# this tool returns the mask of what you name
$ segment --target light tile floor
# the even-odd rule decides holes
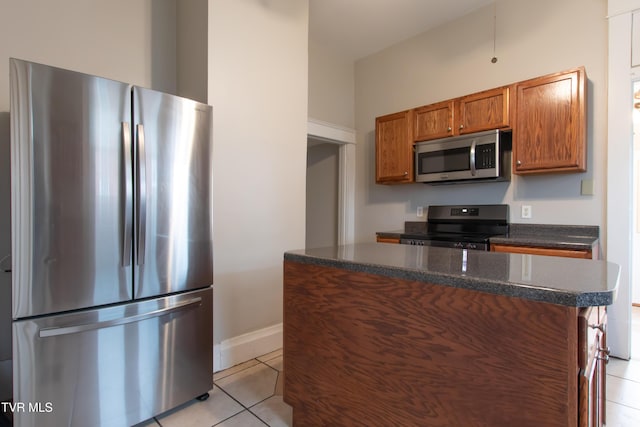
[[[210,398],[203,402],[194,400],[167,413],[141,424],[135,427],[265,427],[284,427],[292,425],[292,409],[282,401],[282,351],[280,350],[214,374],[214,388],[210,393]],[[633,307],[632,355],[636,356],[628,361],[612,358],[607,368],[607,427],[640,427],[640,307]]]
[[[607,412],[606,427],[633,427],[640,426],[640,307],[632,307],[632,347],[631,351],[632,357],[629,361],[611,358],[607,368],[607,384],[606,397]]]
[[[193,400],[173,410],[138,425],[135,427],[255,427],[286,427],[292,425],[292,409],[282,401],[282,370],[283,364],[282,349],[214,374],[214,389],[210,393],[210,398],[202,402]]]

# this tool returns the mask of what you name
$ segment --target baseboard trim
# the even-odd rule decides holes
[[[283,338],[283,324],[281,323],[269,327],[254,331],[225,340],[218,344],[214,344],[214,372],[220,371],[276,350],[282,348]]]

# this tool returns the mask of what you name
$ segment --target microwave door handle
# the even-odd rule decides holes
[[[474,139],[471,144],[470,151],[470,167],[471,175],[474,176],[476,175],[476,161],[475,157],[476,151],[476,140]]]

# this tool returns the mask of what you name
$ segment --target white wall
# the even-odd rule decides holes
[[[405,220],[421,220],[415,217],[416,207],[444,203],[506,203],[511,205],[511,222],[604,225],[606,170],[606,73],[607,37],[606,2],[599,0],[544,0],[533,2],[526,0],[497,0],[497,18],[496,65],[490,62],[493,52],[493,5],[478,10],[462,18],[360,60],[356,64],[356,128],[358,132],[356,196],[356,241],[373,241],[375,232],[402,228]],[[509,183],[474,184],[438,187],[415,184],[400,186],[383,186],[374,184],[374,121],[377,116],[455,97],[574,67],[584,65],[589,79],[587,172],[582,174],[516,177]],[[594,179],[595,196],[580,196],[581,179]],[[519,213],[521,204],[532,205],[532,220],[521,220]]]
[[[0,45],[0,82],[0,111],[9,111],[9,88],[8,57],[15,57],[110,78],[175,93],[175,0],[143,0],[132,2],[124,0],[103,1],[99,0],[0,0],[0,33],[3,41]]]
[[[353,60],[345,58],[326,48],[316,41],[309,39],[309,69],[308,73],[309,85],[308,91],[309,95],[309,105],[308,109],[309,117],[318,120],[352,129],[355,127],[355,88],[354,65]],[[310,6],[312,14],[314,7]]]
[[[209,0],[208,74],[208,101],[214,109],[214,342],[220,343],[231,338],[282,322],[282,271],[283,253],[287,250],[305,247],[305,188],[308,56],[307,52],[308,0]]]
[[[632,10],[640,7],[640,0],[610,0],[608,6],[610,15],[608,41],[609,45],[608,66],[608,146],[607,159],[610,171],[607,192],[607,244],[608,250],[607,259],[620,265],[621,271],[617,300],[608,310],[609,327],[607,340],[614,356],[628,359],[631,355],[631,286],[639,271],[634,271],[632,262],[633,208],[633,135],[633,125],[631,111],[633,102],[632,91],[632,81],[640,78],[636,71],[630,68],[632,61],[632,43],[633,25]]]

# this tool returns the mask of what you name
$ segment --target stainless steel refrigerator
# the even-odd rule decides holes
[[[130,426],[199,396],[204,397],[213,386],[212,303],[213,298],[211,141],[212,137],[212,109],[208,105],[124,83],[16,59],[10,59],[11,102],[13,389],[13,417],[15,426]]]

